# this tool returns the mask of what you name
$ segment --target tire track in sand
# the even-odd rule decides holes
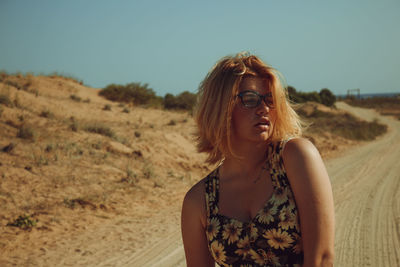
[[[400,166],[399,162],[400,156],[400,122],[393,118],[380,116],[377,112],[371,110],[352,107],[344,103],[337,103],[338,108],[346,110],[363,119],[370,121],[376,118],[390,127],[388,133],[374,141],[361,146],[345,153],[339,158],[329,160],[326,164],[332,183],[335,203],[336,230],[335,249],[335,266],[400,266]],[[184,252],[178,226],[176,231],[164,240],[157,243],[150,248],[146,248],[123,260],[119,258],[120,266],[185,266]]]
[[[400,166],[399,162],[400,156],[400,122],[390,117],[383,117],[374,111],[352,107],[342,103],[338,103],[339,108],[346,110],[366,120],[372,121],[375,117],[389,126],[388,133],[374,141],[351,151],[342,157],[328,161],[327,166],[333,186],[335,204],[336,226],[335,255],[335,265],[340,266],[400,266],[400,233],[399,229],[400,221]]]

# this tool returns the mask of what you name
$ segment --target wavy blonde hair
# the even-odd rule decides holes
[[[231,136],[232,112],[234,107],[240,84],[244,77],[251,76],[261,78],[266,81],[271,92],[275,106],[277,117],[273,131],[269,141],[275,141],[284,139],[293,136],[297,136],[301,135],[301,121],[289,102],[286,87],[282,75],[273,68],[266,64],[256,56],[245,53],[240,53],[234,56],[228,56],[219,60],[206,76],[199,86],[198,98],[198,102],[195,113],[195,119],[198,128],[197,135],[197,148],[199,152],[204,152],[208,153],[207,162],[213,164],[219,162],[227,155],[235,155],[232,151]]]

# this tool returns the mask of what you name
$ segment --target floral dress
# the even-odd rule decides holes
[[[273,186],[273,192],[271,197],[251,221],[244,222],[219,214],[218,206],[219,194],[219,176],[218,168],[212,172],[207,176],[205,181],[206,191],[207,225],[206,232],[208,242],[208,246],[212,256],[217,263],[222,266],[301,266],[303,259],[303,254],[300,227],[297,208],[291,188],[284,167],[282,157],[282,151],[286,141],[271,143],[268,148],[268,158],[267,162]]]

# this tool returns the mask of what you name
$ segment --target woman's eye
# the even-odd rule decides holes
[[[257,102],[258,100],[258,96],[254,95],[244,95],[243,98],[244,101],[247,102]]]

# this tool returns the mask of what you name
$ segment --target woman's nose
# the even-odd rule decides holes
[[[260,115],[267,114],[269,113],[270,109],[269,107],[263,99],[260,104],[257,108],[256,113]]]

